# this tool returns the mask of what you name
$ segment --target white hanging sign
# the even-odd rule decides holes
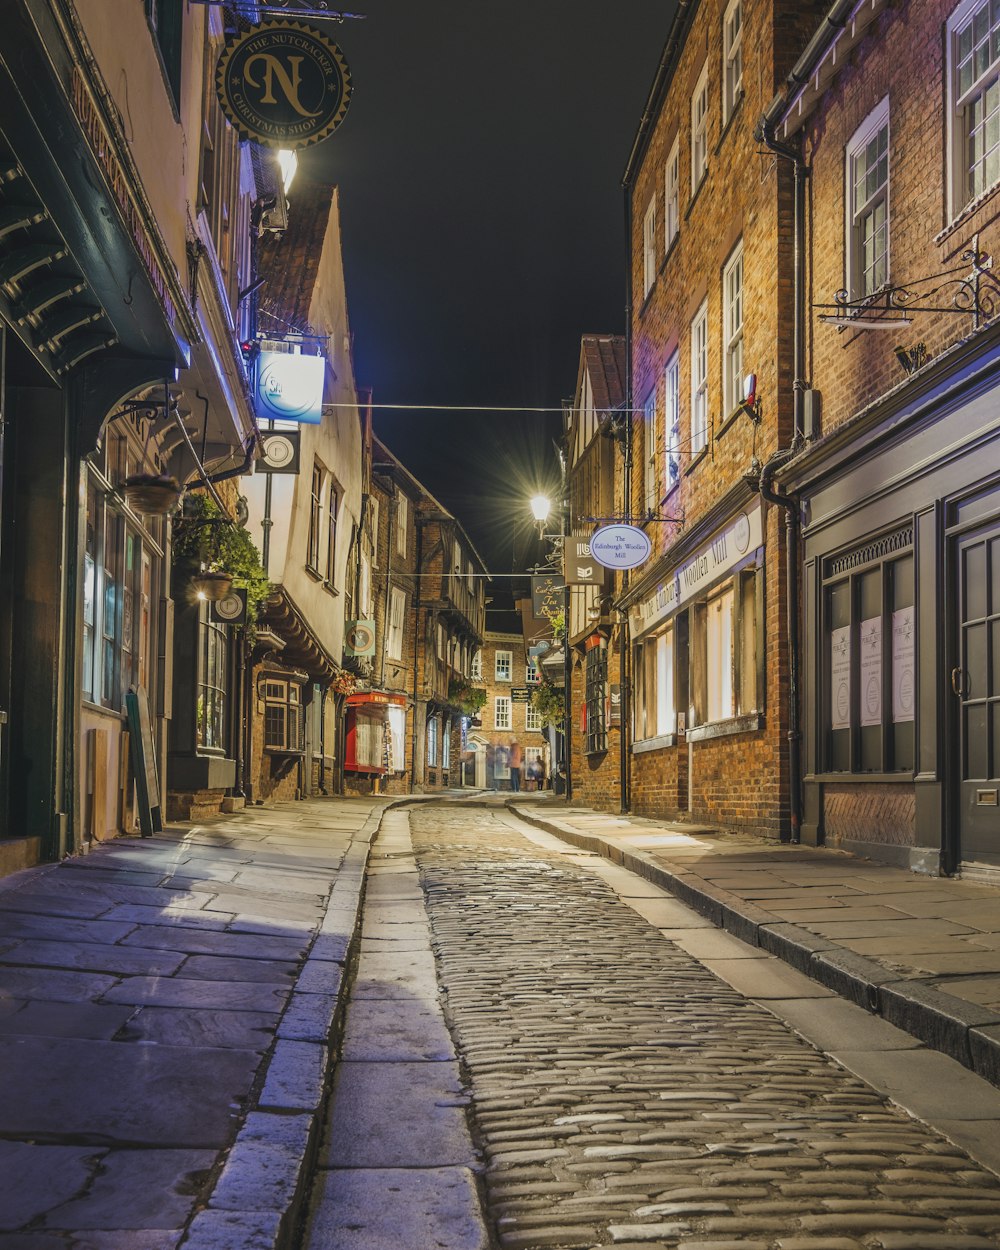
[[[590,550],[594,559],[604,567],[614,569],[631,569],[644,564],[651,554],[652,544],[647,534],[640,528],[630,524],[618,523],[603,526],[595,531],[590,540]]]

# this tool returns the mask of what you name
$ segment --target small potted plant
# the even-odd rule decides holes
[[[196,572],[191,579],[191,585],[199,597],[212,602],[217,602],[225,598],[232,586],[233,580],[233,573],[212,569]]]
[[[171,514],[176,508],[181,496],[181,488],[175,477],[159,474],[135,474],[126,478],[122,484],[122,493],[129,508],[137,514],[147,516],[165,516]]]

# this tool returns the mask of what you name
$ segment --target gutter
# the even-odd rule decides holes
[[[688,17],[693,15],[698,0],[678,0],[671,25],[628,159],[621,183],[626,188],[630,187],[648,142],[652,128],[659,113],[659,106],[664,89],[675,67],[683,42],[684,27]]]

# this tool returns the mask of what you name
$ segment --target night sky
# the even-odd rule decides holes
[[[669,26],[673,4],[643,0],[614,4],[585,0],[539,0],[500,4],[374,0],[354,6],[368,18],[328,27],[350,62],[355,92],[342,128],[301,160],[309,175],[339,184],[348,299],[358,384],[373,387],[375,404],[554,406],[573,395],[582,333],[624,332],[625,282],[622,174]],[[493,572],[520,570],[538,554],[526,499],[538,488],[554,489],[558,478],[553,443],[561,428],[559,416],[376,411],[376,432],[466,528]]]

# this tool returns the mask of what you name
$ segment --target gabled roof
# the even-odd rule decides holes
[[[372,467],[375,472],[381,467],[383,473],[388,466],[394,476],[407,482],[410,488],[407,493],[419,494],[431,503],[443,517],[453,522],[484,573],[489,574],[488,567],[471,541],[460,521],[434,497],[432,493],[414,476],[378,437],[373,437]]]
[[[264,233],[259,242],[259,271],[266,279],[260,302],[260,311],[265,317],[265,329],[298,330],[314,334],[317,329],[308,322],[335,193],[334,186],[309,181],[299,170],[289,197],[288,227],[282,234]]]
[[[624,336],[614,335],[583,335],[581,342],[580,378],[578,382],[578,392],[583,370],[586,369],[589,376],[595,409],[608,411],[622,405],[626,399],[626,344]]]

